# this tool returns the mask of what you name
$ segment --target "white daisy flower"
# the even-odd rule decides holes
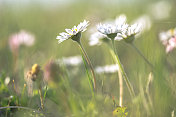
[[[111,64],[113,65],[99,66],[95,68],[96,73],[100,74],[103,73],[113,73],[118,71],[119,70],[119,66],[116,64]]]
[[[126,31],[128,27],[128,24],[126,22],[126,16],[122,14],[123,15],[121,15],[115,19],[117,20],[114,21],[114,23],[102,24],[104,25],[100,24],[97,26],[97,30],[101,33],[106,35],[110,38],[112,39],[119,40],[124,39],[120,36],[118,36],[122,34],[121,33]]]
[[[60,36],[57,36],[56,39],[58,39],[59,44],[60,43],[70,38],[75,41],[79,41],[79,40],[81,36],[81,32],[84,32],[87,28],[89,21],[83,20],[85,21],[81,22],[78,26],[75,26],[71,29],[65,29],[66,32],[64,32],[60,33]]]
[[[141,31],[147,31],[151,29],[152,23],[151,18],[147,15],[143,15],[139,17],[132,22],[137,22],[142,24],[141,29]]]
[[[117,30],[119,30],[117,31],[121,33],[117,33],[117,37],[116,35],[115,40],[122,40],[123,39],[122,34],[123,34],[127,31],[128,25],[126,22],[126,20],[127,20],[125,15],[124,14],[120,15],[119,17],[117,17],[115,21]]]
[[[122,32],[120,36],[127,42],[130,43],[134,40],[136,35],[141,31],[142,25],[141,23],[136,23],[134,24],[129,26],[126,31]]]
[[[101,24],[97,25],[97,30],[101,33],[107,35],[117,33],[118,30],[117,29],[114,25],[108,24],[103,24],[99,23]]]
[[[122,32],[127,30],[128,26],[128,24],[126,22],[126,16],[123,14],[121,15],[118,17],[117,17],[115,21],[117,30],[119,31],[117,32]]]
[[[102,41],[100,40],[107,39],[109,40],[106,35],[103,34],[99,32],[96,32],[92,34],[89,39],[89,44],[90,46],[101,45]]]
[[[62,64],[69,66],[76,66],[82,64],[82,57],[78,55],[78,56],[64,57],[55,61],[57,62],[55,63]]]

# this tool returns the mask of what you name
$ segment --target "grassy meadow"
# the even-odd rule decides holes
[[[176,1],[172,0],[124,0],[119,1],[113,0],[76,0],[56,1],[52,0],[46,3],[33,0],[26,2],[18,0],[11,1],[1,0],[0,3],[0,117],[112,117],[175,117],[174,112],[176,108],[176,48],[166,54],[165,47],[159,39],[159,33],[176,27]],[[107,73],[106,72],[100,73],[95,72],[96,82],[96,90],[91,88],[92,85],[90,81],[92,78],[91,69],[84,58],[78,45],[75,41],[69,39],[59,44],[56,37],[67,28],[71,28],[76,25],[85,20],[90,21],[86,31],[82,33],[81,41],[89,57],[93,67],[115,64],[113,57],[110,52],[106,42],[98,46],[90,46],[89,42],[92,32],[100,22],[103,23],[104,21],[113,20],[121,14],[127,15],[127,23],[132,24],[139,16],[147,15],[150,19],[150,24],[146,24],[149,28],[136,37],[133,43],[154,67],[150,67],[134,48],[123,40],[119,41],[115,41],[115,48],[125,71],[134,90],[135,96],[131,96],[124,79],[123,82],[123,102],[121,106],[119,104],[119,86],[119,72]],[[23,30],[27,31],[34,36],[35,40],[33,44],[29,46],[23,44],[16,49],[9,46],[11,35],[18,33]],[[25,77],[29,76],[30,70],[33,74],[34,63],[40,66],[40,76],[36,75],[37,80],[28,81]],[[73,56],[79,56],[81,60],[78,65],[73,59],[73,64],[68,64],[63,62],[64,58],[72,57]],[[158,2],[167,2],[167,6],[159,5],[160,12],[152,9]],[[32,95],[28,94],[31,89]],[[166,12],[169,6],[169,12],[165,13]],[[166,13],[166,16],[161,17]]]

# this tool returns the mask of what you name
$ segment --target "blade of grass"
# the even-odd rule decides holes
[[[93,83],[88,70],[86,63],[86,61],[83,55],[82,56],[82,57],[86,71],[87,76],[89,81],[90,88],[91,88],[92,95],[94,98],[94,92]]]

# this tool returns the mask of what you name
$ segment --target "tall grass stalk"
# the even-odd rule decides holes
[[[86,52],[81,43],[82,42],[78,42],[78,43],[83,55],[84,55],[85,59],[90,67],[93,78],[94,82],[93,80],[94,89],[96,92],[96,81],[95,74],[92,63],[91,62]]]
[[[127,74],[126,74],[124,69],[121,63],[115,48],[114,39],[110,39],[112,40],[112,47],[116,56],[115,55],[118,65],[119,65],[119,69],[121,72],[125,81],[131,96],[134,97],[135,95],[133,88],[129,80],[128,79]]]

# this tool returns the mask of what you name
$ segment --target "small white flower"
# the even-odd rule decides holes
[[[123,14],[121,15],[118,17],[117,17],[115,21],[117,30],[119,31],[117,32],[123,32],[127,30],[128,26],[128,24],[126,22],[126,16]]]
[[[100,24],[97,26],[97,30],[101,33],[107,35],[107,36],[116,40],[121,40],[122,38],[122,37],[118,35],[121,35],[121,33],[126,31],[128,27],[128,24],[126,22],[126,16],[124,15],[119,15],[121,16],[117,17],[115,21],[113,22],[115,23],[102,24],[104,25]]]
[[[99,32],[96,32],[92,34],[89,39],[89,45],[92,46],[99,45],[103,42],[99,40],[107,38],[108,40],[107,36]]]
[[[81,35],[79,35],[80,33],[85,31],[86,30],[88,25],[90,24],[88,24],[89,22],[85,20],[82,22],[77,26],[75,26],[71,29],[65,29],[66,32],[64,32],[60,33],[60,36],[57,36],[56,39],[58,39],[59,44],[60,43],[70,38],[76,41],[76,40],[80,38]]]
[[[61,64],[67,65],[70,66],[76,66],[82,64],[82,57],[80,56],[73,56],[69,57],[64,57],[61,59],[56,60],[56,63]]]
[[[132,25],[128,27],[127,33],[126,31],[127,36],[135,35],[141,31],[142,24],[140,23],[138,24],[136,23]]]
[[[103,24],[99,23],[101,24],[97,25],[97,30],[101,33],[106,35],[113,34],[118,32],[117,28],[113,25],[109,24]]]
[[[119,70],[119,66],[116,64],[111,64],[113,65],[99,66],[95,68],[96,73],[100,73],[98,74],[105,73],[113,73],[118,71]]]
[[[14,96],[11,95],[9,98],[12,99]]]
[[[122,32],[121,35],[118,36],[120,36],[124,39],[125,39],[126,42],[130,43],[134,40],[136,35],[141,31],[142,25],[141,23],[136,23],[132,25],[130,25],[127,29],[127,31]]]
[[[152,25],[150,17],[147,15],[143,15],[139,17],[134,21],[132,22],[136,22],[142,24],[141,29],[141,31],[146,31],[150,30],[150,29]]]
[[[119,41],[123,39],[122,35],[125,34],[125,33],[127,30],[129,26],[126,22],[126,20],[127,20],[125,15],[123,14],[121,15],[120,16],[116,18],[115,23],[116,23],[116,27],[119,33],[117,33],[117,37],[116,35],[115,40],[119,40]]]
[[[10,83],[10,77],[6,77],[4,82],[6,86],[7,85]]]

